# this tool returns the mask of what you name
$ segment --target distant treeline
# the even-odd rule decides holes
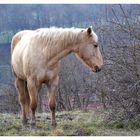
[[[1,4],[0,7],[0,43],[9,43],[11,40],[11,38],[17,31],[27,29],[34,29],[42,27],[58,26],[59,27],[86,27],[90,25],[96,26],[96,24],[101,24],[101,18],[102,20],[108,17],[113,17],[112,12],[108,12],[113,10],[112,9],[112,5],[104,5],[98,4],[94,5],[90,4],[91,5],[67,4],[16,4],[4,4],[6,5]],[[127,9],[132,9],[132,5],[125,5],[123,6]],[[133,9],[137,10],[140,7],[137,5],[133,5]],[[118,14],[120,13],[115,13]]]

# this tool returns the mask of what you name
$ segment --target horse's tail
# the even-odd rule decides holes
[[[12,39],[11,44],[11,55],[13,51],[18,42],[21,40],[22,34],[21,35],[19,31],[18,33],[15,34]]]

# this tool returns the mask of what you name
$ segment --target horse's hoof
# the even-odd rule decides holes
[[[27,119],[23,119],[22,122],[23,125],[27,125]]]
[[[57,124],[55,121],[53,124],[52,122],[52,127],[55,128],[56,128]]]
[[[31,123],[29,123],[33,126],[37,125],[36,124],[36,121],[35,120],[31,120]]]

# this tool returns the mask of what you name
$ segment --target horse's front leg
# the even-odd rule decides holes
[[[56,127],[55,111],[56,109],[56,96],[58,84],[59,78],[57,75],[54,79],[49,81],[48,88],[48,93],[49,103],[49,107],[51,111],[52,115],[52,126],[55,127]]]

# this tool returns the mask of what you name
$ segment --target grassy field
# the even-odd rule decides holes
[[[103,121],[105,114],[105,113],[98,111],[86,111],[88,112],[80,111],[75,111],[71,112],[59,112],[56,114],[57,126],[55,129],[51,127],[51,118],[50,113],[47,113],[37,114],[37,122],[35,127],[31,127],[30,125],[24,126],[22,126],[21,120],[19,115],[7,114],[0,114],[0,135],[3,136],[130,136],[134,135],[136,136],[140,135],[140,129],[133,130],[131,129],[118,128],[120,129],[110,127],[106,125]]]

